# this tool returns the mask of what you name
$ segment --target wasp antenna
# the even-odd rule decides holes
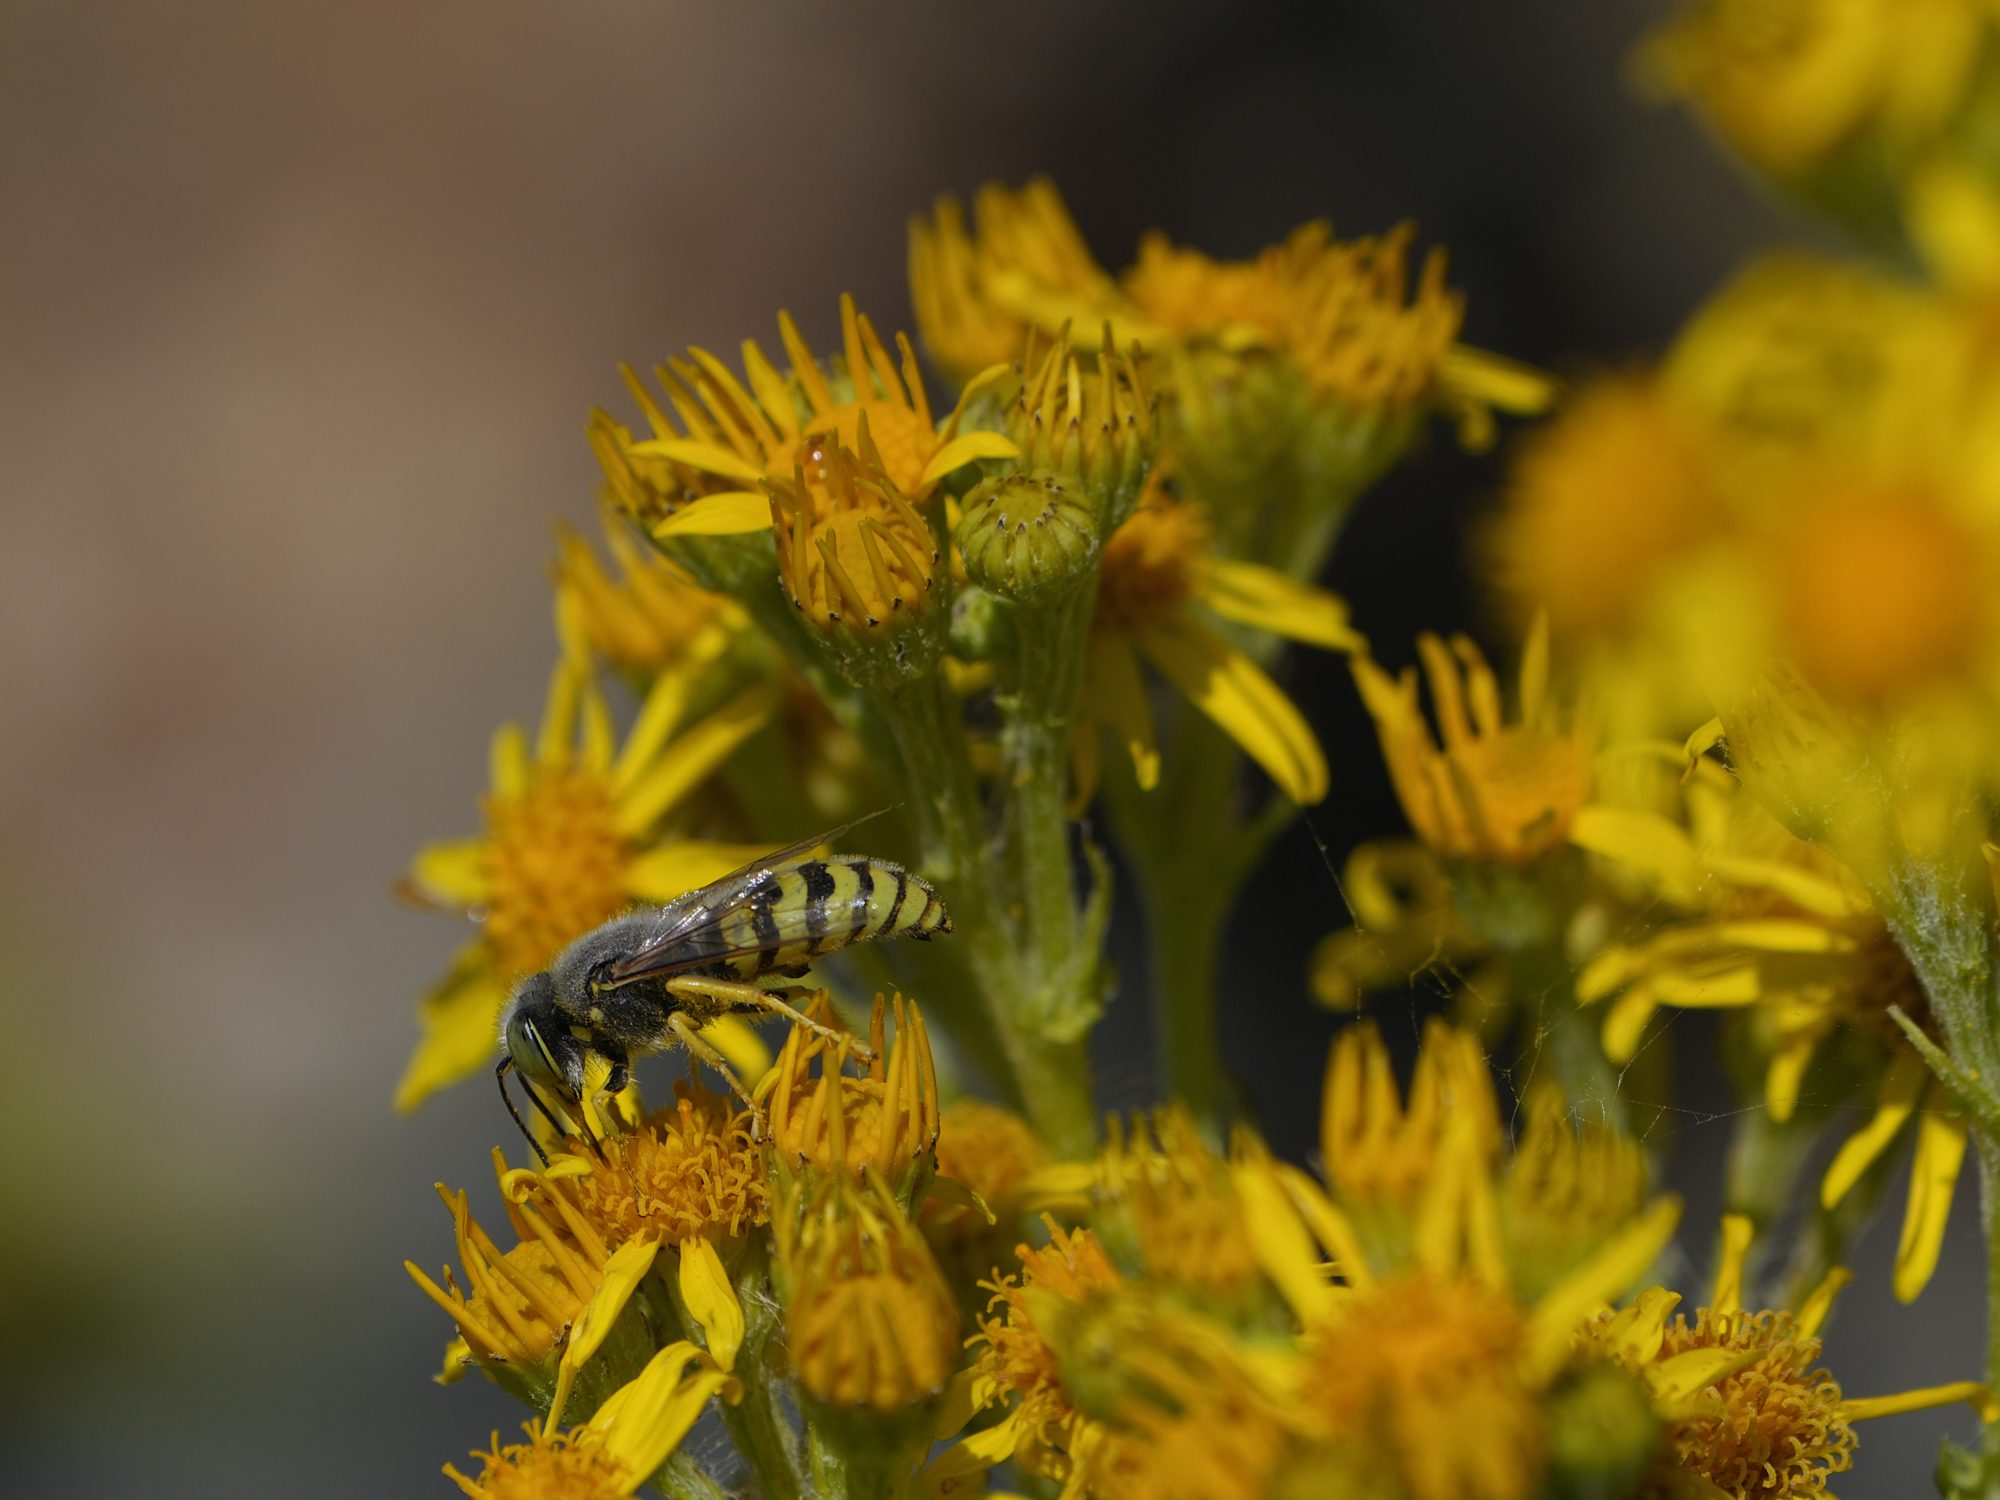
[[[515,1068],[512,1055],[502,1057],[495,1071],[496,1080],[503,1102],[518,1128],[545,1168],[550,1165],[550,1159],[541,1145],[535,1138],[517,1108],[511,1095],[506,1086],[506,1075]],[[541,1104],[523,1078],[522,1083],[535,1103]]]

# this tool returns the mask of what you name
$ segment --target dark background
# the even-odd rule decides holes
[[[548,517],[587,515],[595,471],[580,432],[589,405],[619,399],[614,362],[770,336],[780,306],[823,343],[844,289],[887,326],[905,319],[903,219],[939,192],[1048,171],[1110,265],[1152,225],[1219,254],[1246,253],[1320,214],[1356,234],[1411,216],[1452,251],[1474,342],[1571,372],[1657,350],[1692,303],[1752,249],[1801,234],[1679,116],[1632,100],[1623,60],[1659,7],[1639,0],[1431,0],[1353,5],[690,6],[660,3],[156,4],[8,0],[0,9],[0,497],[0,925],[8,1200],[0,1215],[0,1488],[11,1496],[448,1494],[435,1470],[520,1414],[490,1388],[428,1386],[447,1329],[399,1268],[449,1249],[430,1178],[478,1182],[500,1122],[485,1089],[462,1089],[406,1121],[387,1111],[420,993],[459,934],[390,903],[388,887],[419,840],[471,830],[492,725],[537,713],[548,659]],[[1310,942],[1342,919],[1337,888],[1299,832],[1236,924],[1228,1053],[1281,1146],[1306,1149],[1331,1018],[1310,1008],[1300,977]],[[1492,493],[1499,465],[1458,456],[1446,436],[1362,505],[1331,574],[1390,657],[1419,628],[1472,621],[1458,567],[1463,523]],[[1909,1310],[1887,1295],[1893,1221],[1864,1246],[1828,1359],[1856,1395],[1975,1373],[1983,1321],[1975,1215],[1965,1194],[1937,1283]],[[1335,764],[1335,794],[1316,819],[1336,850],[1399,825],[1342,669],[1305,662],[1292,679]],[[1728,1101],[1697,1028],[1680,1028],[1692,1096],[1673,1128],[1696,1262],[1704,1261]],[[1868,1426],[1850,1498],[1925,1490],[1940,1420],[1921,1416]],[[1147,1098],[1138,970],[1104,1034],[1106,1075],[1121,1103]],[[1387,1023],[1407,1036],[1419,1006],[1390,1004]]]

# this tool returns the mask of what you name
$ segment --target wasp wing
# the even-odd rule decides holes
[[[802,860],[810,852],[889,810],[881,809],[764,855],[679,899],[691,903],[683,915],[622,958],[607,966],[601,982],[611,988],[644,979],[663,978],[697,967],[760,953],[766,944],[708,948],[697,940],[719,927],[726,915],[741,907],[764,878]],[[795,935],[781,930],[780,941]]]

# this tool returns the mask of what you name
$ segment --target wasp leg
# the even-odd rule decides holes
[[[781,997],[800,990],[772,991],[753,984],[696,976],[676,976],[666,982],[666,989],[678,998],[711,1001],[717,1008],[716,1014],[741,1013],[763,1013],[779,1015],[830,1043],[848,1042],[853,1057],[865,1064],[873,1061],[874,1054],[871,1048],[850,1034],[828,1026],[808,1016]]]
[[[720,1074],[732,1092],[740,1099],[750,1112],[752,1140],[760,1142],[764,1139],[765,1112],[762,1106],[753,1096],[721,1052],[701,1034],[698,1025],[685,1014],[676,1012],[669,1015],[667,1025],[695,1060],[706,1064]]]

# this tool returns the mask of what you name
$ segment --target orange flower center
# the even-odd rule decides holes
[[[1517,1370],[1525,1333],[1522,1315],[1509,1298],[1466,1282],[1414,1275],[1354,1294],[1338,1321],[1312,1335],[1313,1374],[1302,1386],[1315,1411],[1328,1421],[1331,1432],[1370,1435],[1390,1450],[1411,1500],[1520,1500],[1538,1488],[1548,1442],[1542,1410]]]
[[[642,1232],[656,1232],[669,1242],[683,1242],[705,1232],[734,1236],[769,1219],[769,1185],[762,1152],[751,1139],[748,1114],[732,1113],[724,1099],[684,1090],[673,1106],[653,1112],[639,1130],[621,1139],[602,1162],[588,1155],[589,1172],[558,1184],[613,1249]]]
[[[900,494],[921,495],[923,473],[940,446],[935,433],[912,408],[896,403],[873,400],[847,403],[816,417],[797,447],[796,462],[803,469],[809,489],[823,490],[829,482],[828,455],[835,445],[858,453],[860,417],[866,413],[870,436],[889,481]]]
[[[601,924],[631,903],[625,884],[633,849],[616,827],[611,792],[601,777],[578,771],[541,768],[525,793],[512,799],[487,798],[483,806],[489,832],[483,849],[491,897],[482,928],[502,972],[509,980],[544,969],[570,941]]]
[[[1853,699],[1880,699],[1966,669],[1983,631],[1985,585],[1978,541],[1968,527],[1933,504],[1906,495],[1878,494],[1846,498],[1815,509],[1785,540],[1779,579],[1781,616],[1791,654],[1807,678],[1829,693]]]
[[[1505,585],[1527,611],[1544,606],[1554,629],[1560,634],[1614,631],[1628,624],[1658,570],[1697,538],[1709,523],[1712,507],[1694,437],[1647,387],[1622,381],[1588,392],[1522,451],[1495,540]]]
[[[621,1500],[632,1491],[624,1466],[600,1448],[598,1434],[588,1429],[539,1437],[535,1423],[528,1426],[529,1443],[500,1446],[495,1435],[493,1449],[473,1454],[483,1463],[478,1479],[469,1479],[448,1467],[447,1472],[473,1500]]]
[[[1668,1325],[1661,1360],[1695,1349],[1766,1350],[1755,1364],[1717,1381],[1711,1389],[1721,1409],[1680,1422],[1669,1436],[1677,1468],[1704,1477],[1738,1500],[1768,1500],[1823,1493],[1827,1476],[1849,1469],[1856,1438],[1841,1408],[1841,1390],[1828,1372],[1815,1367],[1822,1347],[1817,1337],[1800,1337],[1788,1311],[1718,1316],[1703,1308],[1691,1327],[1683,1316]]]
[[[1061,1381],[1061,1361],[1033,1320],[1028,1308],[1033,1294],[1052,1295],[1080,1306],[1095,1293],[1118,1286],[1122,1279],[1090,1229],[1053,1230],[1050,1244],[1037,1249],[1019,1248],[1021,1276],[990,1283],[996,1314],[982,1319],[977,1340],[985,1346],[979,1357],[979,1371],[1001,1390],[1021,1397],[1023,1428],[1030,1438],[1026,1449],[1015,1456],[1029,1472],[1060,1477],[1068,1465],[1062,1451],[1081,1419]]]
[[[1429,840],[1436,847],[1450,852],[1456,844],[1466,852],[1484,852],[1515,862],[1525,862],[1561,844],[1591,791],[1592,772],[1589,754],[1572,738],[1511,725],[1496,734],[1478,737],[1445,753],[1458,775],[1477,790],[1476,816],[1482,827],[1473,828],[1474,811],[1452,800],[1447,820],[1463,824],[1443,840]]]
[[[1197,591],[1208,552],[1210,527],[1198,508],[1186,504],[1159,502],[1141,505],[1110,538],[1102,551],[1095,621],[1101,628],[1129,634],[1172,618]]]

